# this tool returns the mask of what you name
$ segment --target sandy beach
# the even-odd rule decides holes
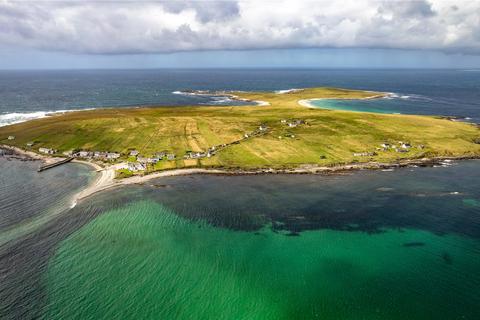
[[[383,93],[379,94],[374,94],[370,96],[363,98],[354,99],[350,98],[345,98],[327,99],[330,100],[366,100],[377,99],[382,98],[389,95],[389,93]],[[322,98],[315,98],[313,99],[303,99],[298,101],[298,104],[304,107],[311,108],[320,108],[311,103],[314,100],[322,100]]]
[[[420,166],[431,166],[449,164],[453,161],[458,160],[478,159],[478,156],[461,156],[459,157],[439,157],[415,159],[406,159],[390,163],[374,162],[354,163],[332,166],[321,166],[310,164],[306,164],[295,168],[277,169],[272,168],[246,169],[217,169],[191,168],[167,170],[143,175],[136,175],[131,177],[120,179],[115,179],[117,170],[124,167],[126,163],[108,164],[101,165],[97,163],[89,161],[77,159],[73,159],[72,162],[86,165],[91,167],[97,174],[92,183],[84,189],[72,197],[72,209],[77,203],[77,202],[99,192],[110,189],[115,187],[133,184],[141,184],[153,179],[165,177],[200,174],[233,175],[285,174],[339,174],[359,170],[377,170],[392,171],[397,168]],[[35,160],[41,161],[46,164],[60,161],[65,158],[57,157],[51,157],[15,147],[6,145],[0,145],[0,148],[13,150],[16,154]],[[310,107],[309,100],[300,100],[299,104]]]
[[[304,100],[300,100],[299,99],[298,104],[304,107],[311,108],[318,108],[312,104],[311,101],[313,100],[317,100],[315,99],[302,99]]]
[[[135,184],[141,184],[153,179],[164,177],[198,174],[239,175],[280,174],[336,174],[359,170],[392,170],[396,168],[415,166],[427,166],[442,165],[447,162],[455,160],[478,159],[476,156],[462,156],[460,157],[441,157],[399,160],[391,163],[372,162],[354,163],[332,166],[321,166],[310,164],[306,164],[295,168],[277,169],[272,168],[248,169],[216,169],[194,168],[177,169],[169,170],[142,175],[136,175],[131,177],[120,179],[115,179],[116,171],[125,166],[125,163],[121,163],[110,165],[103,167],[96,163],[83,160],[75,159],[71,162],[86,164],[98,173],[92,183],[73,197],[71,207],[75,206],[77,202],[99,192],[120,186]],[[10,148],[19,154],[46,162],[51,161],[57,161],[62,158],[50,157],[21,149],[7,146],[2,146],[2,148]]]
[[[120,186],[135,184],[141,184],[153,179],[165,177],[199,174],[234,175],[284,174],[338,174],[352,171],[363,170],[392,170],[398,168],[413,166],[427,166],[442,165],[446,162],[450,162],[456,160],[477,159],[477,157],[470,157],[448,157],[426,158],[410,160],[403,160],[393,163],[384,163],[376,162],[356,163],[327,167],[329,166],[304,165],[296,168],[286,169],[278,169],[268,168],[252,170],[225,170],[215,169],[193,168],[168,170],[144,175],[139,175],[121,179],[115,179],[115,166],[104,168],[100,168],[99,172],[100,174],[93,183],[74,197],[74,205],[78,201],[86,198],[98,192]]]

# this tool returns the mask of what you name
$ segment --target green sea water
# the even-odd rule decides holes
[[[274,232],[268,225],[258,231],[238,231],[213,226],[204,222],[184,218],[157,202],[149,200],[138,200],[103,213],[60,243],[50,261],[43,280],[47,291],[47,301],[43,319],[478,319],[480,300],[480,242],[476,239],[454,235],[437,235],[431,232],[412,229],[388,229],[372,234],[360,231],[316,230],[303,232],[298,236],[287,236],[285,232]]]
[[[85,167],[71,164],[37,175],[34,163],[24,162],[16,164],[13,160],[0,163],[17,183],[12,191],[11,179],[2,176],[3,186],[0,191],[0,238],[10,234],[9,240],[0,244],[0,319],[305,319],[480,319],[480,161],[449,162],[436,167],[398,169],[394,171],[361,171],[340,175],[275,175],[231,176],[197,175],[159,178],[140,184],[121,187],[97,194],[70,208],[68,199],[91,179]]]

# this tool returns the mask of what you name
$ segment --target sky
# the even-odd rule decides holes
[[[83,0],[43,1],[0,0],[0,69],[65,69],[88,68],[200,68],[218,67],[255,68],[259,67],[344,68],[480,68],[480,1],[419,0],[411,1],[312,0],[242,1],[184,1],[180,0],[162,1],[87,1]]]

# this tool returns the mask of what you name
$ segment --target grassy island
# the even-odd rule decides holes
[[[283,93],[265,92],[227,92],[235,98],[251,101],[262,101],[261,105],[243,106],[200,106],[102,109],[67,113],[0,128],[0,143],[38,152],[39,148],[55,149],[60,154],[71,150],[106,151],[119,153],[120,157],[115,162],[135,162],[130,152],[135,149],[142,157],[152,157],[160,152],[175,154],[175,159],[165,159],[146,165],[146,171],[193,167],[237,169],[252,169],[271,168],[276,169],[295,168],[304,165],[332,166],[342,164],[368,162],[393,162],[403,159],[474,156],[480,156],[480,130],[474,125],[432,116],[382,114],[326,110],[299,105],[300,100],[319,98],[338,99],[362,99],[380,97],[382,93],[331,88],[310,88]]]

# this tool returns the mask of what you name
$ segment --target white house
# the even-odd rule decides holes
[[[118,159],[121,155],[118,153],[107,153],[106,156],[107,159],[112,160]]]
[[[377,154],[374,152],[361,152],[357,153],[353,153],[353,156],[374,156]]]
[[[41,153],[48,154],[55,154],[56,152],[57,151],[49,148],[44,148],[42,147],[37,150]]]
[[[87,158],[92,156],[93,154],[92,152],[86,151],[80,151],[79,153],[78,151],[78,156],[82,158]]]
[[[107,158],[108,154],[107,152],[96,151],[93,153],[93,157],[96,158]]]
[[[144,164],[137,162],[135,163],[128,163],[127,167],[128,169],[129,170],[134,172],[137,171],[142,171],[146,169],[146,166]]]
[[[154,155],[160,160],[163,159],[166,155],[167,153],[164,151],[160,152],[158,152]]]

